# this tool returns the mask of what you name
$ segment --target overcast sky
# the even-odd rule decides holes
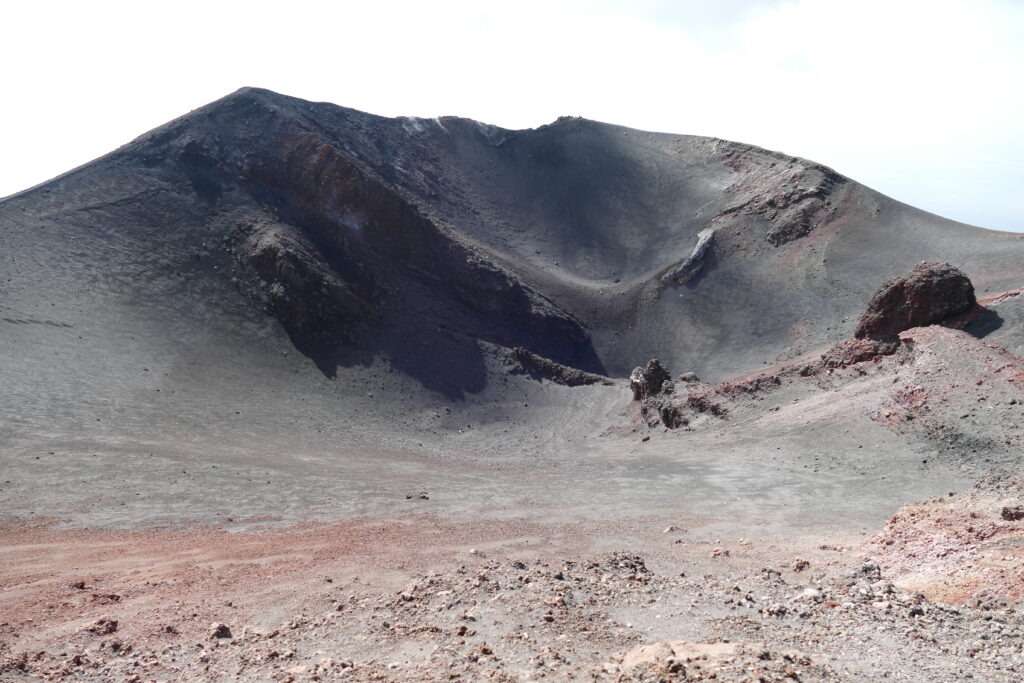
[[[329,101],[384,115],[460,115],[511,128],[535,127],[562,115],[577,115],[644,129],[715,136],[747,142],[813,159],[908,203],[962,221],[993,228],[1024,230],[1024,2],[882,0],[773,2],[769,0],[536,2],[532,1],[332,2],[94,2],[18,2],[5,5],[0,45],[4,97],[0,109],[0,197],[21,190],[99,156],[147,130],[247,84],[309,99]]]

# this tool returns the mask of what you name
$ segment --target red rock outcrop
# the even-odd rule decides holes
[[[857,339],[871,339],[886,340],[896,338],[900,332],[910,328],[940,323],[949,318],[970,310],[976,303],[974,288],[970,280],[962,271],[947,263],[923,262],[914,267],[910,274],[890,280],[873,296],[858,323],[854,335]]]

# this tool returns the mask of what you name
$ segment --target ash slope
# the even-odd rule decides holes
[[[401,413],[445,399],[509,395],[507,378],[495,375],[507,349],[519,347],[582,371],[621,376],[650,355],[713,380],[815,349],[848,335],[864,302],[881,281],[926,258],[952,261],[968,272],[982,295],[1020,287],[1024,248],[1022,237],[963,226],[902,205],[817,164],[723,140],[642,132],[580,119],[562,119],[536,130],[509,131],[463,119],[383,118],[327,104],[311,103],[256,89],[244,89],[153,131],[108,156],[0,203],[0,220],[6,251],[1,273],[7,415],[53,413],[78,422],[105,418],[146,423],[137,407],[169,399],[153,391],[189,396],[170,411],[153,407],[160,420],[200,425],[238,413],[252,395],[310,417],[319,430],[338,416],[336,405],[358,402],[370,413]]]

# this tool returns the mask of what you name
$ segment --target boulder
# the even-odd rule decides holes
[[[638,367],[633,370],[630,376],[630,385],[634,400],[642,400],[661,393],[664,382],[671,379],[671,375],[660,363],[657,359],[650,359],[644,367]]]
[[[968,277],[958,269],[947,263],[922,262],[915,266],[910,274],[887,281],[870,301],[867,309],[858,322],[854,336],[859,339],[891,340],[896,338],[900,332],[915,327],[940,323],[949,318],[966,312],[976,305],[974,287]]]

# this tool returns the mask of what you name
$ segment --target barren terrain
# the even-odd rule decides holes
[[[462,119],[391,119],[246,88],[138,138],[113,154],[0,203],[0,380],[0,680],[165,681],[451,680],[1018,681],[1024,674],[1024,484],[1020,479],[1024,415],[1024,238],[960,225],[897,203],[819,164],[724,140],[647,133],[580,119],[562,119],[536,130],[509,131]],[[938,318],[884,339],[854,337],[858,321],[882,284],[926,260],[952,263],[970,278],[977,303]],[[669,371],[671,390],[635,401],[629,371],[656,356]],[[920,314],[920,301],[906,299],[894,309]]]

